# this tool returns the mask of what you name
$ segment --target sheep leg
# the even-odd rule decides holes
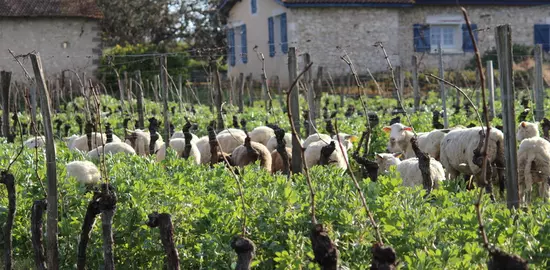
[[[528,155],[525,165],[524,178],[525,191],[524,189],[525,202],[529,204],[531,201],[531,194],[533,182],[532,168],[532,164],[534,160],[534,155]]]

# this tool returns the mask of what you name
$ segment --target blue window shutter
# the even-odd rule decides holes
[[[282,13],[284,14],[281,14],[281,41],[282,45],[281,48],[283,53],[286,54],[288,51],[288,44],[287,25],[287,18],[286,13]]]
[[[274,21],[273,17],[269,17],[268,20],[268,34],[269,42],[268,40],[269,48],[269,53],[270,57],[274,57],[275,55],[274,33]]]
[[[535,44],[542,44],[543,46],[543,50],[546,51],[550,51],[550,25],[548,24],[535,24],[534,27],[534,32]]]
[[[242,61],[245,65],[248,61],[247,52],[247,32],[246,25],[244,24],[241,26],[242,30],[241,35],[241,39],[242,51],[241,49],[242,57]]]
[[[228,42],[229,56],[228,54],[229,59],[229,63],[231,66],[235,66],[236,62],[235,53],[235,44],[234,29],[232,28],[230,29],[228,29],[227,38]]]
[[[429,25],[415,24],[414,25],[414,30],[413,28],[414,36],[413,35],[414,42],[415,52],[429,52],[430,50],[430,30]]]
[[[463,24],[462,27],[463,45],[462,47],[464,52],[475,52],[474,48],[473,43],[470,36],[469,30],[467,24]],[[478,41],[478,36],[477,25],[475,24],[471,24],[471,26],[476,42]]]
[[[251,12],[252,14],[256,14],[257,12],[257,1],[255,0],[251,0]]]

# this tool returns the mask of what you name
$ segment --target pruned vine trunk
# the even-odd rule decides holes
[[[423,186],[427,193],[428,194],[430,194],[433,188],[434,184],[432,177],[431,179],[430,166],[430,156],[420,150],[418,146],[417,138],[413,137],[410,141],[414,152],[416,156],[418,159],[418,166],[421,172],[423,181]]]
[[[5,248],[4,261],[6,270],[11,270],[13,266],[13,252],[12,235],[12,231],[16,209],[16,200],[15,179],[12,173],[2,171],[2,177],[0,182],[6,186],[8,194],[8,213],[7,220],[3,229],[4,233]]]
[[[320,266],[322,270],[337,270],[338,255],[338,251],[336,246],[330,238],[327,232],[322,224],[314,224],[312,228],[310,237],[315,260]]]
[[[93,198],[88,204],[87,210],[84,219],[81,231],[80,238],[78,245],[77,256],[77,269],[82,270],[86,269],[86,251],[92,229],[95,222],[96,217],[101,213],[100,208],[100,204],[98,200],[101,193],[95,193]]]
[[[373,258],[372,263],[370,269],[373,270],[392,270],[396,269],[397,265],[397,257],[395,251],[392,247],[384,247],[377,243],[373,245],[372,250]]]
[[[102,184],[102,191],[99,196],[101,216],[102,222],[103,242],[104,260],[104,270],[115,270],[114,257],[114,246],[113,233],[112,229],[113,221],[116,210],[117,197],[115,192],[113,188],[108,184]]]
[[[283,164],[283,174],[287,175],[289,178],[291,174],[290,171],[290,162],[287,150],[286,149],[286,142],[284,138],[285,134],[285,130],[281,129],[276,129],[275,131],[275,135],[277,142],[276,150],[281,157]]]
[[[256,248],[253,242],[249,239],[241,236],[238,236],[233,239],[230,246],[234,249],[237,254],[237,262],[235,270],[250,270],[252,261],[254,257]]]
[[[149,220],[148,219],[147,225],[152,228],[159,227],[161,240],[167,257],[168,270],[180,270],[178,252],[175,246],[174,239],[174,229],[171,218],[171,214],[163,213],[159,214],[158,212],[154,212],[148,216]]]
[[[33,204],[31,212],[31,239],[34,252],[34,258],[36,269],[41,270],[45,270],[47,269],[45,256],[42,238],[43,232],[43,221],[44,213],[47,207],[47,202],[45,198],[41,200],[36,200]]]

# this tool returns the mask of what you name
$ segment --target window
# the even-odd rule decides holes
[[[542,44],[544,52],[545,51],[550,51],[550,24],[538,24],[534,25],[534,39],[535,45],[538,44]]]
[[[251,5],[251,14],[256,14],[257,12],[257,0],[250,0],[251,2],[250,1]]]
[[[282,54],[286,54],[288,51],[287,21],[286,12],[282,14],[268,18],[268,40],[270,51],[270,56],[273,57],[275,56],[276,52],[282,52]]]
[[[441,43],[442,53],[453,53],[474,52],[473,43],[471,39],[467,25],[463,23],[463,19],[459,16],[428,16],[427,20],[427,24],[415,24],[413,27],[414,36],[413,37],[414,41],[413,41],[415,52],[420,52],[439,53],[438,48]],[[472,30],[474,30],[474,36],[477,42],[477,24],[471,24]]]
[[[229,64],[234,67],[236,64],[245,64],[248,62],[246,25],[244,24],[228,29],[227,37],[228,43],[228,54]]]

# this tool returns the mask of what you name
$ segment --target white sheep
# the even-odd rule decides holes
[[[217,135],[217,139],[219,143],[220,150],[226,153],[231,153],[238,147],[243,144],[246,137],[244,131],[240,131],[235,132],[236,129],[230,129],[230,131],[222,131]],[[204,136],[199,139],[196,144],[200,152],[201,164],[205,164],[210,162],[211,156],[209,140],[208,136]]]
[[[453,130],[446,134],[440,145],[440,162],[446,170],[449,175],[449,179],[454,179],[461,173],[467,175],[473,175],[477,181],[481,180],[481,168],[473,163],[474,150],[478,147],[480,140],[481,127],[474,127],[470,128]],[[487,155],[489,164],[495,163],[504,164],[504,136],[502,132],[494,127],[490,129],[489,144],[487,148]],[[482,143],[482,151],[484,148],[484,137]]]
[[[315,165],[318,165],[321,157],[321,149],[329,143],[334,141],[336,148],[330,156],[329,159],[329,164],[333,164],[339,168],[347,169],[346,158],[347,160],[347,154],[343,155],[341,150],[337,141],[331,139],[328,143],[323,141],[319,141],[309,144],[305,151],[306,167],[310,168]]]
[[[67,141],[67,145],[70,150],[82,151],[89,152],[88,143],[88,139],[86,134],[82,135],[73,135],[65,139]],[[92,149],[94,149],[101,145],[105,144],[107,138],[105,133],[92,132],[91,145],[92,143]],[[120,138],[113,134],[113,142],[121,142]]]
[[[185,138],[184,132],[180,131],[178,131],[174,133],[170,139],[173,140],[171,139],[181,138]],[[195,142],[199,140],[199,139],[196,135],[191,133],[191,137],[192,136],[191,142]]]
[[[129,138],[125,142],[133,147],[138,155],[144,156],[149,154],[150,144],[151,138],[149,132],[138,129],[133,131],[128,129],[128,134],[135,134],[136,138],[134,144]],[[155,142],[154,151],[157,152],[162,146],[164,142],[161,135],[157,131],[158,138]]]
[[[526,122],[522,121],[518,127],[517,130],[516,137],[517,141],[521,142],[525,139],[536,137],[540,137],[539,132],[538,123],[534,123]]]
[[[36,136],[38,137],[33,136],[25,141],[24,144],[27,147],[32,149],[33,148],[40,148],[45,147],[46,143],[45,142],[45,137],[43,136]]]
[[[113,155],[117,153],[124,153],[130,155],[135,155],[136,153],[134,149],[129,145],[127,143],[121,142],[112,142],[104,145],[104,147],[100,146],[88,152],[88,157],[95,159],[99,158],[100,155],[104,153]],[[102,150],[105,149],[104,151]]]
[[[67,177],[74,177],[79,183],[87,185],[93,185],[99,183],[100,179],[100,173],[98,169],[95,164],[89,161],[72,161],[66,165]]]
[[[266,147],[269,140],[269,139],[275,136],[275,133],[273,129],[269,127],[265,126],[260,126],[253,129],[253,130],[249,132],[249,136],[253,142],[257,142],[262,144]]]
[[[520,144],[517,155],[518,157],[518,184],[520,201],[530,203],[531,201],[531,197],[532,187],[534,183],[538,184],[540,197],[547,201],[550,193],[550,187],[548,181],[550,177],[550,142],[543,138],[537,136],[532,138],[524,139]]]
[[[275,136],[272,136],[268,141],[266,146],[270,152],[276,150],[277,144],[277,140]],[[285,133],[284,139],[285,141],[285,146],[292,149],[292,134],[290,133]],[[304,145],[304,141],[300,139],[300,143]]]
[[[317,133],[311,135],[307,137],[303,144],[303,147],[307,149],[308,146],[312,143],[320,141],[329,142],[332,140],[336,140],[341,139],[338,141],[342,142],[343,147],[344,145],[344,150],[348,151],[353,149],[353,143],[356,139],[357,138],[355,136],[344,133],[339,133],[339,135],[334,135],[331,139],[330,135]]]
[[[379,166],[379,175],[388,171],[390,166],[396,166],[396,169],[400,174],[404,186],[410,187],[417,186],[423,186],[423,179],[419,164],[418,158],[412,158],[401,161],[399,158],[392,154],[382,153],[384,154],[377,154],[376,162]],[[430,175],[433,182],[432,188],[439,188],[440,182],[445,180],[445,172],[441,163],[433,158],[430,158]]]
[[[179,138],[175,138],[170,140],[169,144],[171,148],[173,148],[176,152],[178,157],[181,157],[183,153],[185,150],[185,139]],[[200,152],[196,145],[196,144],[192,139],[191,144],[190,156],[196,164],[200,164]],[[159,162],[165,159],[166,152],[166,144],[163,144],[159,150],[157,152],[157,162]]]
[[[404,159],[414,158],[416,156],[412,148],[410,141],[414,136],[412,128],[399,123],[395,123],[390,126],[383,127],[383,131],[390,134],[390,139],[388,143],[388,151],[392,153],[403,152],[404,156]],[[445,135],[445,132],[441,130],[434,130],[430,132],[418,133],[418,138],[417,139],[419,150],[428,154],[436,160],[440,160],[440,145],[441,141]]]

